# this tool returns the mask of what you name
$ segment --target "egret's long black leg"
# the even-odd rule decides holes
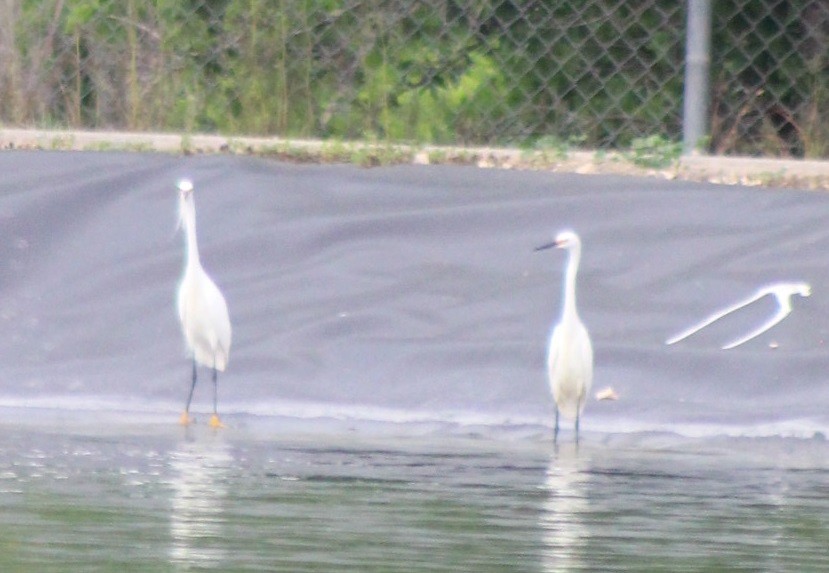
[[[192,379],[190,388],[185,408],[185,413],[188,413],[191,403],[193,397],[194,391],[197,381],[197,370],[195,358],[194,357],[192,365]]]
[[[180,423],[186,426],[191,423],[191,419],[189,415],[189,410],[197,381],[197,375],[196,362],[194,357],[192,368],[192,380],[185,407],[185,409],[180,418]]]
[[[576,416],[575,423],[575,442],[577,446],[579,442],[579,430],[580,414],[578,411]]]
[[[224,427],[222,423],[219,418],[217,411],[218,399],[218,372],[214,364],[213,371],[213,385],[214,389],[213,396],[213,413],[211,417],[209,425],[214,428],[220,428]]]
[[[218,377],[217,370],[214,366],[212,378],[213,380],[213,414],[217,415],[218,391],[218,385],[217,381]]]
[[[559,430],[559,410],[557,406],[556,405],[555,414],[554,436],[554,443],[557,443],[557,441]]]

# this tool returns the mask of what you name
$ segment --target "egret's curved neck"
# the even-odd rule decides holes
[[[194,202],[192,198],[186,199],[182,199],[181,206],[181,214],[182,222],[185,228],[187,255],[187,267],[200,266],[196,229],[195,210]]]
[[[566,268],[564,290],[563,313],[564,317],[570,316],[577,317],[576,302],[576,277],[580,261],[580,245],[576,244],[569,249],[568,261]]]

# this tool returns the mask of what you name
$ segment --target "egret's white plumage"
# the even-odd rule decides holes
[[[581,253],[581,240],[573,231],[563,231],[557,235],[555,241],[538,247],[536,251],[554,247],[568,250],[568,260],[566,265],[561,319],[554,328],[549,343],[547,368],[549,381],[556,406],[555,428],[554,433],[556,441],[559,427],[559,413],[570,419],[575,419],[576,442],[578,441],[579,421],[592,384],[593,372],[593,351],[588,331],[578,316],[576,304],[576,279]]]
[[[217,410],[217,372],[226,370],[231,342],[231,327],[226,302],[220,290],[205,271],[200,262],[196,232],[196,216],[192,181],[184,179],[178,182],[180,224],[184,227],[186,238],[186,260],[184,273],[178,290],[177,303],[179,317],[187,348],[193,358],[192,381],[184,413],[181,418],[183,425],[190,422],[189,409],[197,379],[196,366],[198,364],[211,368],[213,372],[214,394],[214,410],[210,422],[212,426],[220,426]]]

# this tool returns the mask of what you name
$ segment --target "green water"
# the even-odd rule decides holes
[[[736,440],[704,443],[654,439],[586,439],[578,450],[566,443],[555,452],[549,442],[347,435],[259,435],[232,430],[188,432],[165,426],[146,431],[128,427],[106,433],[26,427],[5,427],[0,442],[0,571],[548,571],[829,571],[829,473],[824,442]]]

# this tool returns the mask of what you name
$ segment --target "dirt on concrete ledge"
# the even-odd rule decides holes
[[[617,174],[699,181],[730,185],[783,187],[822,190],[829,190],[829,161],[698,155],[656,157],[644,162],[634,154],[621,151],[590,151],[563,149],[522,150],[513,148],[420,146],[385,143],[328,141],[259,137],[244,137],[198,134],[151,133],[104,131],[75,131],[20,129],[0,129],[0,149],[27,149],[154,152],[188,154],[211,153],[226,153],[274,157],[286,161],[323,163],[327,162],[350,163],[371,166],[400,163],[429,164],[467,164],[483,168],[544,170],[585,174]]]

